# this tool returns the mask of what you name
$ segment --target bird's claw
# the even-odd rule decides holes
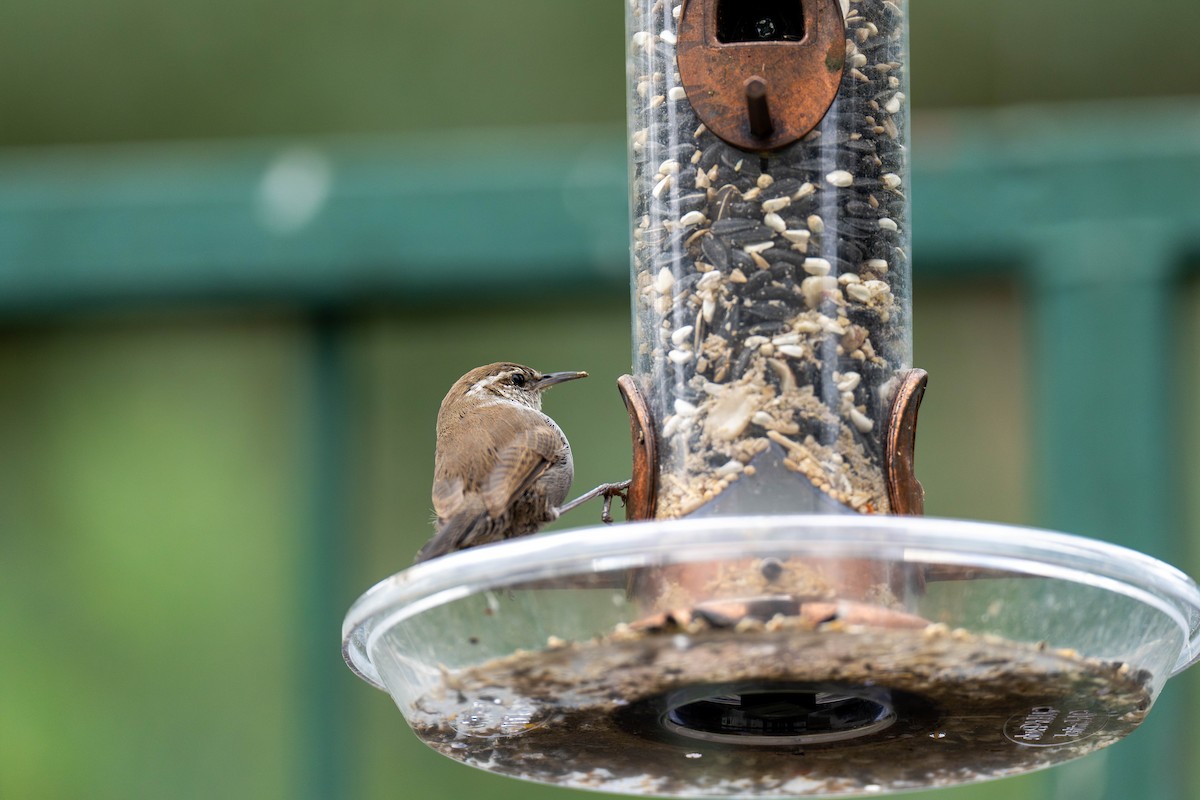
[[[627,491],[631,484],[631,479],[622,482],[602,484],[560,507],[556,510],[559,515],[563,514],[586,502],[599,496],[603,498],[602,522],[610,525],[613,521],[611,514],[612,497],[620,497],[623,503],[627,502]]]
[[[627,492],[632,482],[631,479],[623,482],[608,485],[604,487],[601,493],[603,497],[603,502],[601,519],[603,524],[613,524],[614,520],[611,514],[611,509],[613,498],[618,497],[621,499],[623,506],[627,504]]]

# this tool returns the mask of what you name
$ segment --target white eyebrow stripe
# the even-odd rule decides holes
[[[483,379],[475,383],[467,392],[468,395],[473,395],[481,393],[498,381],[508,376],[505,375],[494,375]]]

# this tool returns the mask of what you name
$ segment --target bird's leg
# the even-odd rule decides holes
[[[602,515],[602,522],[610,525],[613,521],[611,514],[611,505],[613,497],[621,497],[624,503],[626,497],[625,493],[631,484],[630,479],[622,482],[601,484],[577,498],[568,502],[556,510],[559,516],[596,497],[603,496],[604,500]]]
[[[604,493],[601,518],[603,524],[612,524],[614,520],[611,514],[611,509],[613,494]],[[616,496],[621,496],[624,504],[626,495],[623,492]]]

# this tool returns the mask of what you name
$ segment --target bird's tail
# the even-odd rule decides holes
[[[418,563],[484,542],[484,535],[490,526],[491,521],[486,511],[469,510],[461,512],[438,525],[437,533],[417,552],[414,563]]]

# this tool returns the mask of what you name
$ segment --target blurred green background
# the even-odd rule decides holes
[[[341,617],[358,593],[406,564],[429,531],[433,418],[444,390],[467,368],[499,358],[593,374],[546,402],[575,445],[578,488],[617,478],[628,470],[627,422],[612,382],[630,367],[623,201],[623,3],[591,0],[380,4],[353,0],[7,2],[0,11],[0,637],[0,798],[227,797],[231,798],[564,797],[566,793],[470,771],[424,749],[385,696],[352,677],[337,652]],[[1165,0],[1141,10],[1113,0],[912,1],[916,361],[933,375],[922,414],[918,464],[931,514],[1041,524],[1127,544],[1200,574],[1199,325],[1200,186],[1200,12],[1192,1]],[[1147,725],[1119,747],[1049,772],[936,794],[947,799],[1199,798],[1195,675],[1170,683]]]

